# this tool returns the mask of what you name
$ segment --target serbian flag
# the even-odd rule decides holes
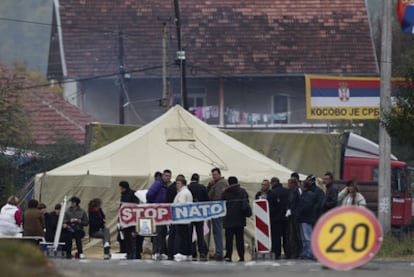
[[[410,33],[414,33],[414,0],[398,0],[397,5],[397,14],[400,25],[404,33],[405,32]]]

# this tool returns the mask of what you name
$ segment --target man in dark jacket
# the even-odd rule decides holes
[[[127,259],[141,259],[142,246],[143,240],[142,236],[137,235],[135,227],[131,226],[132,227],[126,227],[121,230],[124,239],[119,239],[120,245],[120,251],[123,253],[127,252]],[[126,181],[120,181],[119,185],[121,192],[121,197],[120,199],[121,203],[134,203],[139,204],[139,198],[135,195],[135,191],[131,189],[129,183]]]
[[[223,226],[225,229],[226,246],[226,250],[225,261],[232,262],[233,238],[236,237],[236,246],[239,257],[239,261],[244,261],[244,228],[246,225],[246,215],[243,211],[243,201],[248,201],[248,195],[246,191],[242,188],[238,182],[237,178],[232,176],[228,178],[228,182],[229,186],[225,188],[224,192],[222,194],[222,199],[226,201],[226,206],[227,212],[224,218],[223,222]]]
[[[338,205],[338,191],[336,186],[333,182],[334,178],[332,173],[330,172],[326,172],[323,179],[323,183],[325,184],[326,190],[325,199],[324,212],[326,212],[334,208]]]
[[[316,198],[315,202],[316,210],[316,219],[315,223],[323,213],[325,201],[325,194],[323,190],[317,185],[316,176],[315,176],[311,174],[306,179],[306,181],[310,183],[312,192],[315,194]]]
[[[163,171],[161,179],[156,180],[151,186],[146,194],[146,198],[148,203],[167,203],[167,191],[169,186],[171,182],[171,176],[172,174],[170,170],[167,169]],[[161,259],[161,254],[167,255],[166,235],[167,237],[167,227],[164,225],[160,225],[156,227],[157,236],[153,240],[153,255],[154,259]]]
[[[272,249],[275,254],[275,259],[280,259],[281,253],[281,241],[283,241],[283,247],[286,259],[289,259],[291,255],[290,252],[288,236],[288,220],[286,216],[287,211],[289,202],[289,190],[283,187],[281,183],[277,183],[268,194],[269,210],[270,211],[271,225]]]
[[[296,209],[296,218],[297,222],[301,224],[301,231],[302,243],[303,249],[301,257],[303,259],[313,259],[313,257],[310,240],[311,239],[312,229],[317,219],[317,212],[315,204],[317,200],[317,196],[312,190],[312,184],[308,181],[304,181],[302,184],[302,192],[299,203]]]
[[[207,190],[204,185],[199,184],[199,180],[200,178],[198,173],[194,173],[191,178],[191,183],[187,186],[193,196],[193,202],[202,202],[209,201]],[[198,221],[196,222],[192,222],[192,229],[195,228],[197,236],[197,243],[200,261],[207,261],[207,257],[208,251],[206,243],[204,239],[204,221]],[[196,256],[196,246],[194,242],[193,247],[193,257]]]
[[[302,252],[302,248],[301,231],[300,225],[297,221],[297,207],[299,203],[302,192],[299,185],[299,181],[295,178],[288,179],[288,187],[290,191],[289,200],[288,213],[287,211],[288,219],[288,227],[289,245],[290,249],[289,253],[293,259],[297,259],[301,256]]]
[[[268,192],[270,191],[270,183],[268,179],[264,179],[261,184],[261,190],[256,193],[255,198],[256,199],[267,199]]]
[[[48,242],[54,242],[54,240],[57,228],[59,216],[61,209],[61,204],[56,204],[53,212],[48,212],[50,213],[45,214],[45,227],[46,231],[45,234],[45,240]]]

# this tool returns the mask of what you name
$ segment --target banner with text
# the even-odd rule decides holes
[[[320,119],[324,120],[347,119],[378,119],[380,112],[380,79],[375,77],[340,77],[328,76],[306,75],[306,93],[307,119]]]
[[[225,201],[211,201],[207,202],[202,202],[182,204],[140,204],[122,203],[119,212],[119,218],[121,227],[137,226],[137,219],[142,218],[154,219],[156,225],[180,224],[184,224],[196,221],[202,221],[214,218],[222,217],[226,215],[226,208]]]

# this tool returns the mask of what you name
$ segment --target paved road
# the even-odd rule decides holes
[[[94,277],[132,276],[159,277],[167,276],[228,277],[248,277],[252,276],[256,277],[279,276],[288,277],[301,276],[305,273],[307,277],[320,276],[333,276],[337,277],[348,276],[378,277],[387,276],[402,277],[407,276],[414,277],[414,261],[374,261],[360,268],[346,272],[337,272],[327,269],[323,269],[319,263],[310,261],[289,261],[283,260],[275,262],[269,261],[238,263],[200,262],[184,262],[162,261],[156,262],[149,260],[137,260],[133,261],[121,260],[112,260],[108,261],[98,260],[53,260],[57,268],[66,277],[79,277],[83,276]]]

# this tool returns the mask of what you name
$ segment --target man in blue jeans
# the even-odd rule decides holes
[[[226,179],[221,176],[221,172],[219,168],[213,168],[211,171],[212,179],[207,188],[210,201],[217,201],[222,200],[222,195],[225,188],[228,187],[228,183]],[[214,259],[217,261],[223,261],[223,218],[216,218],[211,220],[213,232],[214,242],[216,247],[215,252]]]
[[[317,219],[317,206],[316,204],[318,200],[315,193],[312,190],[312,184],[308,181],[304,181],[302,184],[302,193],[300,197],[296,212],[297,213],[296,218],[298,223],[300,224],[303,249],[301,259],[314,259],[311,247],[311,236],[313,228],[312,226],[314,225]]]
[[[171,182],[171,171],[167,169],[164,170],[161,179],[156,179],[149,189],[146,195],[147,203],[167,203],[167,189]],[[153,240],[153,252],[155,260],[160,259],[164,254],[166,257],[167,251],[166,239],[167,233],[167,227],[163,225],[157,226],[156,227],[157,236]]]

